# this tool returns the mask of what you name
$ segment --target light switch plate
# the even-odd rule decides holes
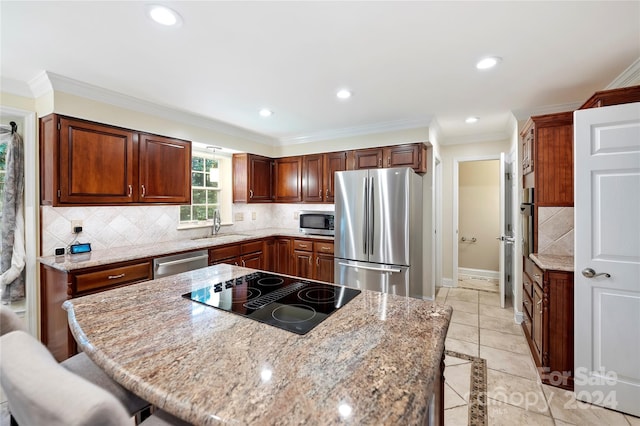
[[[256,220],[257,216],[256,212],[254,212],[256,211],[252,212],[252,220]]]
[[[244,219],[244,214],[243,212],[239,212],[234,214],[234,220],[237,221],[243,221]]]

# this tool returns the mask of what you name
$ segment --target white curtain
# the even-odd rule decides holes
[[[5,182],[2,194],[2,214],[0,222],[1,244],[0,264],[2,273],[0,283],[2,303],[7,303],[21,299],[25,297],[25,275],[24,271],[25,261],[24,214],[24,154],[22,137],[16,132],[15,124],[11,122],[13,131],[7,141]]]

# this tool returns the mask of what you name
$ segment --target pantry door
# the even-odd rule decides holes
[[[640,417],[640,171],[640,102],[578,111],[574,112],[575,174],[575,281],[574,287],[575,359],[574,373],[576,399],[635,415]]]

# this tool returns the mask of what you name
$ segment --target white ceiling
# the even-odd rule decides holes
[[[640,57],[640,1],[541,2],[429,1],[325,2],[157,1],[178,11],[185,22],[178,28],[164,28],[146,18],[144,1],[96,2],[59,2],[1,1],[1,74],[4,82],[30,82],[44,71],[223,122],[264,135],[276,145],[315,140],[338,134],[363,133],[377,129],[408,128],[439,124],[445,144],[509,136],[508,124],[513,111],[525,115],[536,111],[565,109],[585,101],[593,92],[605,88]],[[504,58],[496,70],[476,71],[476,61],[491,54]],[[341,87],[352,88],[354,95],[349,101],[339,101],[334,94]],[[275,114],[266,120],[258,115],[259,108],[270,107]],[[463,120],[470,115],[481,117],[478,123],[468,126]]]

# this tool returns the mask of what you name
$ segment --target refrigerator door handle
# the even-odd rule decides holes
[[[369,199],[369,231],[368,229],[370,242],[369,247],[369,251],[371,255],[373,255],[375,227],[375,212],[374,189],[374,179],[372,176],[370,179],[370,185],[369,190],[370,194]]]
[[[363,252],[366,256],[368,252],[367,241],[368,243],[368,210],[369,206],[368,193],[368,179],[366,176],[363,180],[364,186],[363,184],[364,190],[364,213],[362,234],[363,236]]]
[[[358,268],[366,270],[394,273],[400,273],[401,271],[400,269],[392,268],[378,268],[365,266],[348,264],[348,263],[339,262],[339,265],[342,266],[354,268]]]

